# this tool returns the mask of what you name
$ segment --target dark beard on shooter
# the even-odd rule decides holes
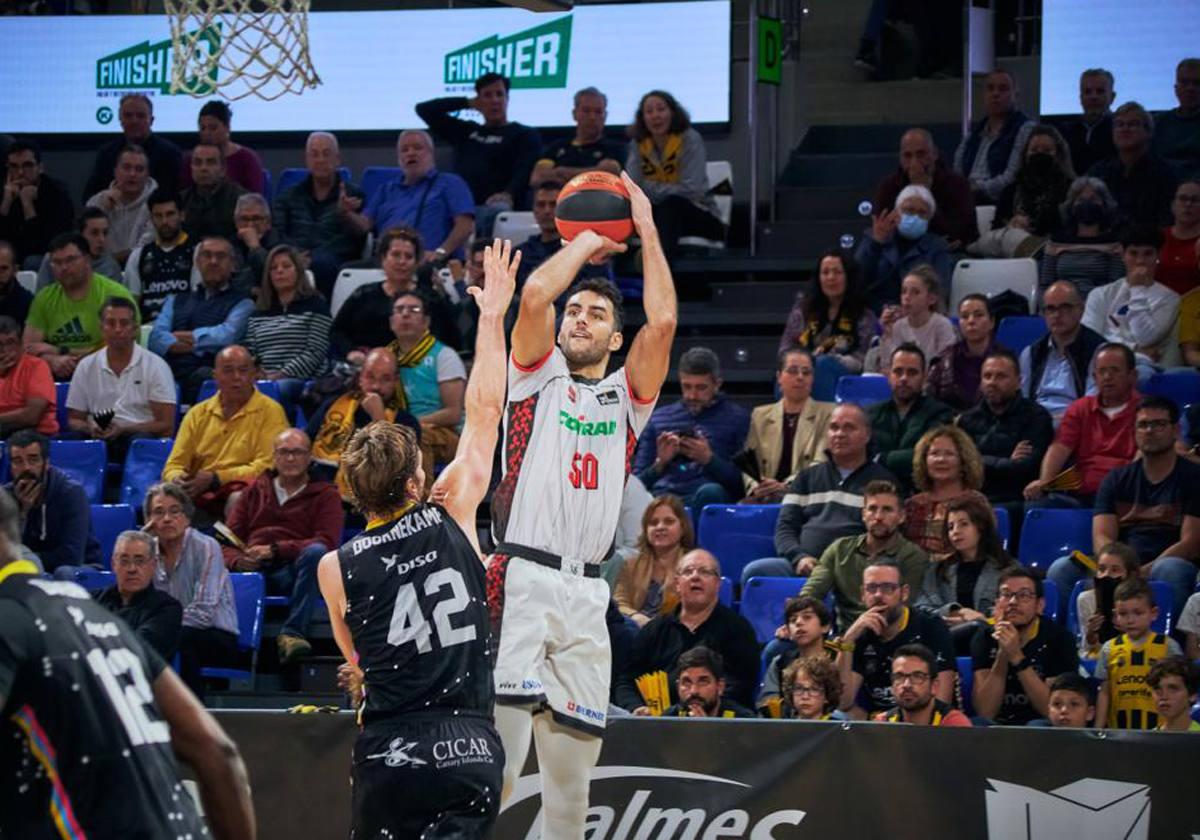
[[[600,347],[594,347],[582,352],[573,351],[564,345],[562,352],[570,368],[576,370],[596,364],[604,360],[608,352],[606,348]]]

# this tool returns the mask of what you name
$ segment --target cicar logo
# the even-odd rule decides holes
[[[788,840],[797,836],[794,830],[806,816],[806,811],[788,809],[755,814],[739,808],[731,808],[714,813],[701,805],[706,801],[703,794],[689,795],[685,801],[680,801],[678,782],[686,782],[690,790],[697,782],[747,789],[749,785],[735,780],[669,768],[613,765],[592,769],[591,806],[586,817],[589,840],[616,840],[620,838],[697,838],[704,837],[745,838],[749,840]],[[520,778],[501,811],[502,815],[527,799],[540,796],[541,786],[540,773]],[[542,813],[540,809],[524,834],[514,835],[529,840],[541,838]],[[618,796],[606,796],[596,782],[626,783]],[[655,781],[670,784],[665,790],[655,791]],[[602,802],[620,803],[616,808]]]
[[[96,91],[147,90],[155,87],[162,95],[170,94],[174,51],[171,38],[155,43],[143,42],[98,59],[96,63]],[[219,48],[221,41],[220,29],[218,24],[199,32],[199,44],[208,49],[210,55]],[[215,63],[209,76],[207,90],[202,88],[197,91],[198,95],[213,91],[212,85],[217,79],[217,69]]]
[[[503,37],[495,35],[447,54],[444,58],[444,81],[447,86],[468,85],[484,74],[494,72],[509,77],[512,88],[566,88],[572,23],[572,16],[568,15],[542,25]]]

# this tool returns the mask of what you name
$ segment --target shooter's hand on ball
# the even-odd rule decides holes
[[[598,265],[602,264],[614,254],[623,253],[628,249],[624,243],[618,243],[607,237],[602,236],[591,230],[583,230],[571,241],[585,243],[585,247],[590,253],[588,260],[589,264]]]

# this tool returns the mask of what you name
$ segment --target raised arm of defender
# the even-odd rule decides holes
[[[512,253],[512,242],[496,240],[484,253],[484,286],[468,288],[480,308],[474,361],[465,396],[465,422],[454,460],[441,474],[432,489],[431,498],[444,506],[472,541],[476,542],[476,511],[488,489],[506,392],[506,370],[504,318],[513,297],[521,252]]]
[[[662,248],[657,229],[654,223],[651,204],[641,189],[625,172],[621,174],[631,197],[632,220],[641,242],[644,280],[643,303],[647,323],[637,332],[625,362],[625,369],[635,398],[644,401],[657,397],[668,372],[670,363],[670,351],[677,324],[677,300],[671,271]]]

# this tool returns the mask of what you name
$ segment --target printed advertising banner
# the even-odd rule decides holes
[[[310,52],[321,86],[271,101],[248,98],[234,103],[234,131],[377,130],[419,125],[414,104],[438,96],[473,95],[473,80],[487,71],[503,72],[512,79],[511,119],[537,126],[569,125],[574,91],[592,85],[608,95],[610,122],[620,125],[631,120],[640,96],[652,88],[668,89],[688,108],[695,123],[728,123],[730,92],[730,0],[698,0],[694,2],[583,6],[565,14],[538,14],[516,9],[312,13],[309,17]],[[127,92],[141,92],[153,97],[157,132],[194,132],[200,100],[170,93],[172,49],[168,19],[164,15],[0,18],[0,88],[6,92],[0,130],[12,133],[89,133],[115,130],[118,99]]]
[[[974,840],[1146,840],[1150,838],[1187,838],[1200,833],[1200,817],[1189,782],[1196,750],[1195,736],[1152,733],[1102,733],[1048,729],[934,729],[882,724],[813,724],[777,721],[709,721],[621,719],[611,721],[599,764],[593,773],[586,836],[590,840],[783,840],[884,837],[894,840],[962,837]],[[348,830],[350,750],[356,733],[351,714],[299,716],[265,712],[218,712],[218,718],[242,748],[253,784],[260,839],[345,837]],[[536,840],[540,835],[540,782],[533,758],[496,827],[497,840]],[[404,791],[404,767],[437,760],[439,742],[406,744],[395,766],[398,790]]]

